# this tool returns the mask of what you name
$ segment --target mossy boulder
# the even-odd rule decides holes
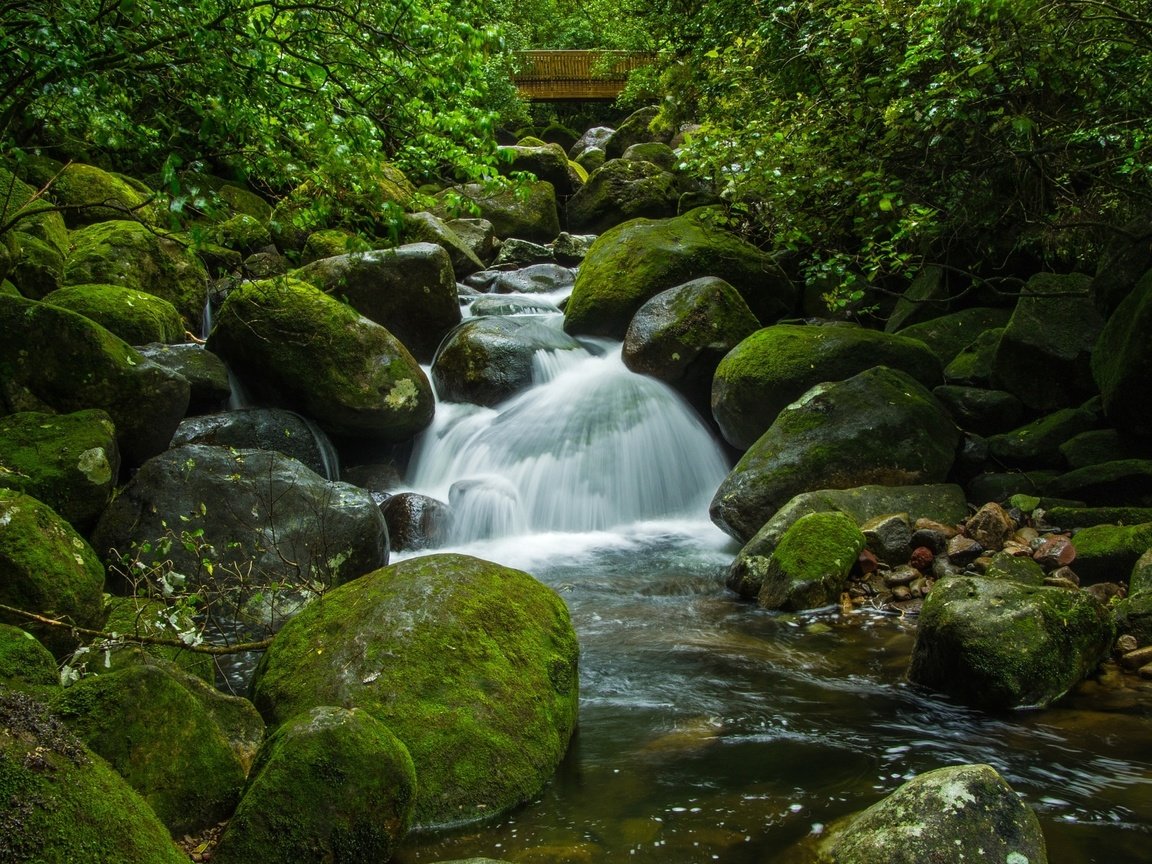
[[[1034,585],[1040,585],[1044,583],[1045,573],[1041,565],[1031,558],[1026,556],[1016,556],[1004,551],[1000,551],[993,555],[984,572],[984,578],[994,580],[1005,580]]]
[[[443,248],[432,243],[412,243],[389,249],[342,255],[314,262],[296,271],[294,276],[343,301],[372,321],[385,327],[421,362],[429,362],[443,336],[462,320],[450,256]]]
[[[478,405],[491,406],[503,401],[530,386],[534,381],[534,358],[538,351],[563,351],[580,350],[581,346],[575,339],[531,316],[473,317],[464,322],[445,339],[432,364],[431,375],[440,399],[451,402],[467,402]]]
[[[910,520],[925,518],[947,525],[960,523],[967,515],[968,509],[963,490],[954,484],[935,484],[920,486],[866,486],[849,489],[828,489],[798,494],[777,511],[739,552],[729,570],[726,581],[729,588],[744,598],[755,598],[759,594],[770,558],[783,536],[800,518],[813,513],[838,512],[846,514],[854,524],[861,525],[873,518],[892,513],[907,514]]]
[[[1152,506],[1152,459],[1121,459],[1115,461],[1100,463],[1069,471],[1045,484],[1044,493],[1059,498],[1083,501],[1092,506]]]
[[[851,488],[868,484],[917,485],[942,482],[953,464],[960,434],[948,414],[931,393],[907,374],[880,365],[840,382],[816,385],[780,413],[770,427],[744,455],[714,495],[710,510],[713,521],[729,534],[745,543],[789,500],[802,492],[832,488]]]
[[[539,243],[550,243],[559,233],[561,228],[555,187],[546,181],[540,180],[489,193],[481,184],[467,184],[440,194],[441,208],[447,208],[452,195],[477,208],[480,216],[492,223],[499,238],[516,238]],[[438,210],[436,215],[445,215]]]
[[[303,412],[331,434],[396,443],[410,438],[429,425],[435,408],[430,384],[415,358],[391,332],[310,284],[289,278],[249,283],[232,292],[221,308],[207,347],[222,357],[250,388],[255,396],[269,403]]]
[[[997,346],[993,368],[993,381],[997,387],[1017,395],[1027,406],[1038,411],[1050,411],[1079,404],[1097,393],[1090,366],[1091,352],[1105,323],[1089,297],[1091,278],[1082,274],[1037,274],[1026,283],[1010,320]]]
[[[1035,467],[1061,467],[1066,463],[1060,447],[1072,437],[1095,427],[1099,417],[1090,406],[1085,407],[1060,409],[1015,429],[991,436],[987,439],[989,455],[1003,466],[1024,468]]]
[[[150,343],[134,346],[140,354],[157,365],[186,379],[191,387],[187,414],[194,415],[218,411],[227,405],[232,393],[232,388],[227,367],[219,357],[199,344],[193,343],[170,344],[166,343]]]
[[[1152,283],[1152,271],[1149,271],[1119,305],[1110,317],[1099,337],[1092,355],[1092,374],[1103,398],[1104,410],[1110,421],[1119,429],[1138,434],[1152,434],[1152,419],[1147,407],[1152,397]]]
[[[843,380],[880,364],[907,373],[927,388],[940,383],[941,367],[937,358],[922,342],[856,326],[842,325],[813,326],[809,325],[779,324],[758,330],[734,347],[721,361],[716,369],[711,392],[712,412],[725,439],[737,449],[747,449],[770,427],[782,410],[818,383]]]
[[[185,330],[181,315],[171,303],[161,297],[121,286],[104,284],[100,285],[71,285],[52,292],[43,298],[43,302],[78,313],[98,323],[129,344],[138,345],[155,342],[162,343],[179,343],[184,341]]]
[[[0,623],[0,690],[4,683],[15,682],[32,685],[49,686],[58,684],[59,680],[55,659],[52,654],[34,635],[16,626]]]
[[[104,626],[105,632],[120,634],[125,642],[113,647],[102,657],[104,640],[98,639],[88,646],[95,651],[86,665],[89,674],[99,674],[149,662],[146,658],[154,658],[171,663],[178,668],[211,684],[215,684],[215,664],[211,655],[190,651],[182,645],[152,644],[136,643],[137,638],[179,640],[178,632],[195,632],[199,625],[189,612],[179,612],[170,604],[157,597],[150,597],[145,593],[129,596],[109,596],[105,608],[107,616]],[[86,658],[76,658],[83,662]]]
[[[661,220],[635,219],[617,226],[604,233],[593,243],[582,265],[565,311],[565,330],[576,335],[599,335],[619,340],[623,338],[633,316],[646,301],[662,291],[707,275],[724,279],[738,291],[760,322],[774,322],[793,311],[797,298],[796,290],[772,257],[715,224],[713,210],[697,210],[683,216]]]
[[[1097,667],[1110,650],[1114,636],[1112,619],[1105,607],[1088,592],[1025,584],[1011,580],[999,580],[960,576],[937,582],[923,605],[908,676],[912,682],[953,696],[969,704],[990,709],[1041,708],[1053,703]]]
[[[0,603],[35,614],[50,617],[89,629],[99,629],[104,620],[104,568],[88,543],[65,521],[46,505],[31,496],[12,490],[0,489]],[[78,640],[67,627],[55,627],[26,619],[13,613],[1,613],[0,620],[23,627],[36,636],[57,656],[63,656],[78,646]]]
[[[924,864],[928,862],[974,860],[1010,864],[1047,864],[1044,836],[1036,815],[991,765],[952,765],[917,776],[874,805],[840,825],[833,825],[827,839],[820,840],[821,861],[830,864]]]
[[[189,402],[190,387],[186,379],[147,360],[125,342],[91,320],[68,310],[21,298],[0,296],[0,330],[6,337],[0,341],[0,412],[35,411],[64,413],[93,408],[104,409],[115,424],[121,456],[132,466],[165,449]]]
[[[291,861],[338,861],[342,864],[377,864],[388,861],[409,829],[416,792],[416,777],[410,753],[385,725],[363,709],[319,706],[290,719],[273,734],[261,750],[239,806],[230,820],[212,859],[220,864],[280,864]]]
[[[42,706],[28,697],[0,688],[0,790],[0,823],[7,829],[0,834],[0,860],[44,864],[124,864],[187,864],[187,858],[175,845],[166,829],[139,795],[101,759],[91,754],[78,739]]]
[[[58,289],[64,281],[65,263],[64,254],[54,246],[36,237],[16,231],[11,233],[17,249],[7,275],[23,296],[33,299],[40,299]]]
[[[625,336],[622,354],[625,365],[634,372],[650,375],[671,385],[705,416],[710,416],[709,404],[715,370],[725,355],[744,339],[759,329],[759,323],[741,296],[730,284],[716,277],[703,277],[659,293],[645,303],[633,317]]]
[[[93,523],[109,502],[118,477],[120,458],[115,436],[115,428],[105,411],[94,409],[65,414],[48,414],[36,412],[21,412],[0,418],[0,487],[22,491],[45,503],[70,523],[83,530]]]
[[[914,277],[905,291],[897,300],[885,323],[884,331],[892,333],[917,322],[923,322],[932,318],[948,309],[948,287],[945,274],[942,268],[931,264],[922,268]]]
[[[578,644],[564,602],[552,591],[523,572],[462,555],[442,554],[409,559],[365,576],[323,596],[284,626],[261,661],[252,684],[253,700],[270,725],[278,727],[291,718],[320,704],[362,708],[394,731],[413,756],[418,784],[414,823],[423,828],[491,818],[539,793],[563,757],[576,724]]]
[[[1070,468],[1076,469],[1121,460],[1147,458],[1152,457],[1152,442],[1145,438],[1141,438],[1109,428],[1089,430],[1071,437],[1058,447]]]
[[[1152,645],[1152,591],[1145,590],[1127,597],[1115,603],[1112,608],[1118,634],[1130,634],[1136,638],[1140,647]]]
[[[963,349],[945,366],[944,375],[946,382],[971,386],[992,386],[993,371],[997,350],[1005,328],[993,328],[982,333]]]
[[[244,449],[255,449],[277,452],[297,460],[318,475],[329,480],[339,480],[336,451],[325,433],[304,417],[294,412],[276,408],[246,408],[210,415],[186,418],[178,427],[171,442],[172,448],[188,444],[203,444]]]
[[[451,227],[438,217],[425,211],[405,216],[403,236],[407,243],[421,242],[437,244],[449,255],[455,280],[462,280],[469,275],[483,269],[485,265],[475,251],[471,242],[467,241]]]
[[[37,178],[45,182],[52,179],[46,195],[63,209],[63,216],[68,228],[76,229],[99,221],[134,219],[155,223],[158,215],[156,208],[149,203],[151,192],[138,181],[134,184],[121,177],[92,165],[73,163],[64,167],[53,179],[40,173]]]
[[[1080,529],[1073,536],[1073,543],[1076,549],[1074,568],[1084,583],[1109,582],[1122,582],[1127,580],[1136,562],[1147,550],[1152,549],[1152,522],[1132,525],[1101,524]]]
[[[639,218],[659,219],[676,216],[679,193],[674,174],[650,162],[612,159],[590,173],[586,184],[568,199],[566,212],[570,230],[586,233],[599,234],[630,219]]]
[[[92,536],[93,547],[106,556],[114,549],[124,554],[165,537],[168,525],[178,525],[182,531],[197,532],[198,542],[212,545],[209,553],[177,543],[158,557],[197,585],[207,579],[229,584],[231,572],[251,573],[248,590],[261,590],[270,603],[277,594],[273,586],[283,582],[288,600],[293,586],[303,590],[316,583],[334,586],[385,565],[389,551],[383,517],[368,491],[347,484],[328,482],[294,459],[267,451],[192,444],[175,448],[145,463],[103,514]],[[204,555],[217,570],[205,575]]]
[[[604,145],[616,130],[606,126],[597,126],[587,129],[568,149],[567,154],[570,159],[575,160],[584,152],[590,148],[598,148],[602,150]]]
[[[837,602],[860,552],[867,543],[855,521],[842,512],[809,513],[796,521],[784,534],[769,558],[757,599],[761,608],[797,611],[825,606]]]
[[[36,197],[37,190],[27,183],[16,177],[4,167],[0,166],[0,217],[4,225],[17,218],[12,230],[18,234],[33,237],[49,245],[62,254],[68,250],[68,231],[61,214],[52,207],[51,201]]]
[[[480,218],[458,218],[443,222],[485,266],[493,260],[498,252],[499,242],[496,236],[495,228],[490,221]]]
[[[657,166],[666,171],[673,172],[677,166],[678,158],[674,150],[666,143],[659,141],[636,143],[628,147],[620,157],[624,160],[650,163]]]
[[[662,141],[666,143],[671,140],[671,132],[657,132],[652,130],[652,125],[660,113],[658,106],[647,106],[637,110],[627,117],[603,143],[608,159],[619,159],[628,148],[635,144],[650,141]]]
[[[515,146],[501,148],[500,153],[502,160],[499,169],[501,174],[509,175],[515,172],[523,172],[531,174],[537,179],[551,183],[559,196],[570,196],[583,185],[570,166],[565,149],[558,144],[545,144],[541,146],[526,146],[520,144]]]
[[[309,234],[301,252],[301,262],[306,265],[321,260],[338,256],[362,253],[370,251],[374,248],[372,244],[359,235],[344,229],[334,228],[318,230]]]
[[[1015,396],[1004,391],[954,385],[939,385],[931,391],[949,412],[958,426],[965,431],[984,436],[1005,432],[1018,426],[1025,416],[1024,404]]]
[[[896,331],[899,335],[924,342],[936,355],[943,366],[947,366],[962,351],[985,331],[1005,327],[1011,316],[1011,309],[988,307],[973,307],[902,327]]]
[[[239,800],[246,773],[210,713],[176,678],[158,667],[135,665],[104,675],[84,677],[65,689],[52,702],[53,711],[96,753],[102,757],[135,789],[174,835],[205,829],[228,817]]]
[[[114,220],[95,224],[73,232],[71,249],[66,259],[63,281],[65,285],[111,284],[160,297],[170,302],[180,313],[188,330],[199,333],[207,289],[208,275],[204,265],[189,246],[171,237],[163,236],[136,222]]]
[[[244,213],[239,213],[213,226],[210,234],[218,245],[245,255],[249,255],[271,245],[273,241],[266,222]]]

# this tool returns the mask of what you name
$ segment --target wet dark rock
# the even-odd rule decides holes
[[[172,448],[188,444],[201,444],[278,452],[301,462],[318,475],[334,480],[338,479],[338,467],[335,463],[335,449],[323,431],[295,412],[274,408],[249,408],[219,414],[187,418],[178,426],[171,443]]]
[[[460,280],[472,273],[483,269],[485,265],[473,249],[470,243],[461,237],[447,223],[427,211],[405,215],[404,230],[404,238],[406,242],[426,242],[438,245],[448,253],[455,278]]]
[[[989,502],[981,507],[966,523],[966,534],[986,549],[999,549],[1018,527],[1006,510],[997,503]]]
[[[409,551],[436,548],[445,544],[451,534],[452,511],[449,505],[436,499],[413,492],[403,492],[392,496],[381,506],[388,528],[391,548],[396,551]]]
[[[538,315],[560,315],[560,308],[550,301],[543,298],[517,295],[493,295],[491,296],[480,296],[468,306],[473,317],[496,316]]]
[[[524,267],[535,264],[548,263],[556,263],[555,256],[551,246],[518,238],[508,238],[502,243],[493,265],[500,268],[519,267]]]
[[[556,264],[543,263],[528,266],[521,269],[500,274],[491,284],[490,290],[495,293],[506,294],[513,293],[530,294],[551,292],[571,288],[575,280],[575,274],[569,269]]]
[[[910,549],[911,523],[906,513],[896,513],[877,516],[865,521],[860,527],[866,539],[868,548],[876,554],[880,561],[892,565],[907,561]]]
[[[958,535],[949,540],[946,549],[947,556],[953,564],[962,565],[972,562],[984,552],[984,547],[974,539],[963,535]]]
[[[136,347],[139,352],[154,363],[184,377],[190,383],[190,398],[187,414],[202,414],[219,410],[227,404],[232,392],[226,365],[217,355],[200,345],[191,343],[173,344],[152,343]]]
[[[488,220],[477,218],[448,219],[445,223],[468,247],[477,258],[486,265],[494,259],[498,251],[499,245],[493,225]]]
[[[629,220],[637,218],[657,219],[676,216],[679,191],[674,174],[650,162],[610,159],[590,174],[587,182],[567,202],[568,223],[572,230],[585,233],[598,234]]]
[[[570,266],[578,264],[583,261],[597,236],[593,234],[570,234],[566,232],[561,232],[552,245],[553,252],[558,262]]]
[[[1062,467],[1065,462],[1060,447],[1072,437],[1093,428],[1098,423],[1098,415],[1089,405],[1076,408],[1064,408],[1011,431],[988,437],[989,456],[1002,466],[1026,468],[1035,467]]]
[[[1044,489],[1047,494],[1057,497],[1081,500],[1092,506],[1152,506],[1152,459],[1130,459],[1099,464],[1067,472],[1045,484]]]
[[[582,153],[590,148],[598,148],[602,150],[605,144],[615,132],[614,128],[603,126],[599,126],[591,128],[584,132],[568,150],[568,157],[573,160],[578,159]]]
[[[1024,419],[1025,410],[1022,402],[1012,394],[1002,391],[948,384],[935,387],[933,393],[947,409],[961,429],[985,436],[1013,429]]]
[[[1076,556],[1076,549],[1072,542],[1071,538],[1066,535],[1050,534],[1041,539],[1032,556],[1047,572],[1072,564]]]

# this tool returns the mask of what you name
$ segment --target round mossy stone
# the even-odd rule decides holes
[[[95,222],[141,218],[149,222],[155,222],[156,211],[147,204],[152,192],[137,181],[132,184],[123,178],[92,165],[73,163],[66,166],[53,178],[47,192],[50,198],[64,207],[64,219],[69,228],[78,228]]]
[[[338,256],[366,252],[372,250],[372,244],[358,235],[342,229],[322,229],[309,234],[302,251],[301,260],[304,265],[317,261]]]
[[[66,522],[46,505],[31,496],[11,490],[0,489],[0,603],[29,612],[58,619],[89,629],[99,629],[104,620],[103,596],[104,568],[86,541]],[[78,647],[78,642],[67,627],[56,627],[29,621],[13,613],[1,613],[0,620],[27,628],[59,657]]]
[[[187,864],[187,858],[173,843],[167,830],[140,796],[101,759],[91,755],[79,740],[41,705],[22,695],[0,689],[0,790],[0,824],[11,827],[0,833],[0,860],[16,862],[31,861],[41,864]]]
[[[675,216],[680,193],[673,174],[652,162],[615,159],[606,162],[590,174],[587,182],[568,199],[566,212],[570,229],[582,233],[599,234],[630,219],[641,218],[658,219]]]
[[[837,602],[860,552],[866,544],[866,539],[854,520],[844,513],[834,511],[808,514],[797,520],[784,534],[770,557],[758,596],[758,605],[763,608],[797,611],[825,606]]]
[[[55,659],[49,650],[30,633],[18,627],[7,624],[0,624],[0,681],[15,681],[35,685],[55,685],[59,680]]]
[[[1088,584],[1099,582],[1122,582],[1128,579],[1136,562],[1147,550],[1152,549],[1152,522],[1133,525],[1100,524],[1080,529],[1073,536],[1073,544],[1076,549],[1076,557],[1073,566],[1083,583]]]
[[[154,342],[163,343],[183,343],[185,330],[180,314],[170,302],[155,295],[115,285],[70,285],[52,292],[43,298],[43,302],[76,312],[98,323],[131,345],[141,345]]]
[[[474,205],[482,217],[492,223],[498,236],[503,239],[514,238],[545,244],[553,241],[561,231],[556,189],[544,179],[525,183],[513,188],[490,192],[481,184],[467,184],[436,196],[441,202],[435,212],[440,217],[457,215],[446,211],[452,201],[462,199],[464,208]]]
[[[273,734],[260,751],[244,796],[230,822],[212,859],[219,864],[280,864],[295,861],[337,861],[343,864],[376,864],[387,861],[410,826],[416,791],[416,774],[409,752],[384,724],[362,709],[319,706],[290,719]]]
[[[279,726],[295,715],[321,705],[360,707],[388,726],[407,747],[415,764],[418,782],[414,822],[423,828],[490,818],[538,794],[562,758],[577,720],[577,641],[565,605],[554,592],[525,573],[464,555],[439,554],[410,559],[364,576],[324,595],[285,625],[263,657],[252,682],[252,699],[270,726]]]
[[[8,276],[17,287],[22,295],[34,299],[40,299],[58,289],[61,285],[64,278],[65,259],[63,254],[53,246],[39,238],[17,231],[12,234],[18,250],[11,263]]]

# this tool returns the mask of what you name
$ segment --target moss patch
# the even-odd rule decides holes
[[[769,559],[758,598],[759,605],[764,608],[796,611],[828,605],[837,601],[858,555],[866,544],[865,537],[853,519],[841,512],[811,513],[800,518],[785,533]]]
[[[141,345],[155,342],[166,343],[178,343],[184,340],[184,326],[180,314],[171,303],[158,296],[115,285],[73,285],[52,292],[42,299],[47,303],[76,312],[98,323],[131,345]]]

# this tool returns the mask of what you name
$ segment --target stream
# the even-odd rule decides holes
[[[459,516],[450,548],[522,569],[554,588],[567,601],[581,644],[581,724],[565,761],[540,797],[495,822],[450,834],[410,836],[393,859],[401,864],[479,857],[528,862],[792,862],[808,860],[795,843],[877,800],[917,774],[949,764],[983,762],[993,765],[1039,814],[1054,863],[1147,861],[1152,832],[1152,693],[1089,681],[1056,709],[997,716],[969,709],[911,687],[902,680],[915,633],[915,621],[866,612],[845,616],[829,609],[802,615],[762,612],[724,589],[724,573],[738,547],[707,520],[707,503],[729,467],[719,446],[692,410],[665,384],[627,372],[615,344],[588,341],[588,350],[538,354],[534,387],[494,409],[459,404],[438,406],[436,421],[417,446],[411,473],[412,489],[452,503]]]

